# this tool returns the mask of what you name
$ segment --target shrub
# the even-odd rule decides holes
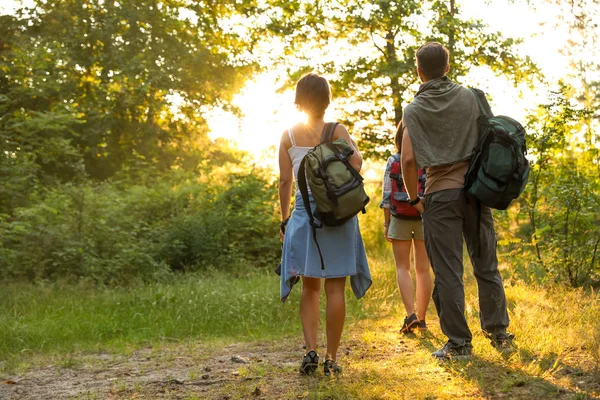
[[[528,125],[528,146],[532,169],[528,185],[520,200],[505,213],[496,213],[501,241],[503,258],[511,263],[516,276],[531,282],[566,283],[574,287],[583,286],[600,286],[600,150],[591,143],[577,139],[581,132],[592,128],[584,124],[589,112],[573,108],[566,92],[567,88],[563,87],[555,96],[551,104],[540,107],[539,114],[531,116]]]
[[[207,267],[228,268],[241,264],[255,266],[273,264],[279,255],[277,224],[273,209],[275,190],[264,177],[246,172],[228,176],[223,182],[206,181],[201,183],[196,179],[163,177],[148,185],[125,185],[121,182],[59,186],[49,191],[32,206],[18,209],[11,215],[0,215],[0,273],[5,278],[25,280],[77,280],[86,279],[105,284],[123,284],[136,280],[151,281],[177,270],[196,270]]]

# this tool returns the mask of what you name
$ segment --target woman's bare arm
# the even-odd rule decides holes
[[[333,141],[341,138],[345,140],[348,144],[354,148],[354,152],[349,161],[356,171],[360,172],[362,165],[363,161],[362,156],[355,141],[351,137],[348,131],[344,125],[338,124],[335,129],[333,137]]]
[[[280,172],[279,185],[279,193],[281,216],[281,220],[284,221],[290,216],[290,206],[292,193],[293,179],[293,166],[287,149],[292,146],[286,131],[281,138],[279,149],[279,168]]]

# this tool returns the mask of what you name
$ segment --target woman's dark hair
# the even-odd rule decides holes
[[[443,45],[438,42],[428,42],[420,47],[417,51],[416,54],[417,65],[428,80],[439,78],[444,76],[449,60],[449,51]]]
[[[402,142],[403,134],[404,127],[402,122],[401,121],[398,125],[394,141],[395,146],[396,150],[397,153],[401,153]]]
[[[329,105],[331,100],[331,93],[329,85],[326,79],[314,73],[309,73],[301,78],[296,84],[295,103],[300,110],[305,112],[310,115],[320,117],[324,115],[325,111]]]

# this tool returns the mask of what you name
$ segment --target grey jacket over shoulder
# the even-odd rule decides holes
[[[474,93],[470,90],[453,82],[445,76],[422,84],[414,99],[404,110],[403,123],[407,129],[410,137],[418,168],[424,168],[443,165],[452,164],[469,159],[478,141],[478,133],[477,120],[480,115],[480,110]]]

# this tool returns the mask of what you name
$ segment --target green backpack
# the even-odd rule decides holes
[[[341,226],[360,212],[366,212],[365,207],[370,200],[365,191],[363,183],[363,178],[352,166],[349,161],[354,149],[343,139],[332,141],[334,130],[338,123],[326,123],[321,134],[321,143],[310,150],[301,162],[298,173],[298,184],[309,218],[313,233],[313,238],[317,246],[321,260],[321,269],[325,268],[320,248],[316,239],[316,229],[324,226]],[[316,210],[313,216],[309,201],[308,186],[316,203]],[[315,217],[321,222],[315,223]]]
[[[512,118],[505,116],[493,116],[485,95],[481,90],[471,89],[475,95],[482,114],[477,121],[478,125],[480,138],[471,158],[469,169],[465,176],[465,190],[485,206],[501,210],[506,209],[513,200],[519,197],[526,185],[530,170],[529,162],[525,157],[526,152],[525,131],[521,124]]]

